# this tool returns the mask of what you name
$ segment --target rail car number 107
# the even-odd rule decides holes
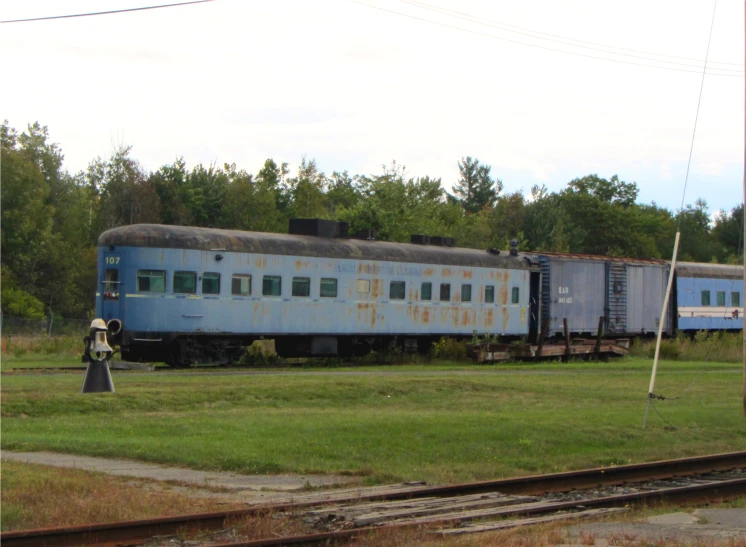
[[[120,256],[111,256],[105,258],[105,263],[108,265],[112,265],[119,264],[120,260]]]

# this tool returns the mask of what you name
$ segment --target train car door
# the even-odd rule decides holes
[[[627,272],[627,282],[628,286],[627,297],[627,332],[636,334],[644,331],[645,294],[644,289],[645,284],[644,267],[635,265],[628,265]]]
[[[101,281],[102,307],[102,318],[107,322],[114,318],[121,319],[122,315],[121,308],[123,300],[121,268],[123,265],[121,252],[109,251],[104,252],[103,263],[103,275]]]
[[[538,339],[538,335],[540,319],[540,288],[541,272],[530,272],[530,287],[529,292],[530,296],[529,307],[529,333],[528,338],[529,342],[534,342]]]

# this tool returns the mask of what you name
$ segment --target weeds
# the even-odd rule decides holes
[[[672,338],[661,340],[660,358],[667,360],[713,362],[724,362],[741,363],[743,358],[743,333],[714,332],[700,331],[693,336],[679,332]],[[654,359],[656,340],[645,340],[639,339],[633,344],[630,354],[634,356]]]
[[[239,360],[238,364],[244,366],[255,366],[259,367],[266,366],[276,366],[284,364],[284,360],[276,353],[274,346],[274,341],[268,340],[258,340],[248,347],[246,351]]]
[[[2,481],[1,497],[2,502],[1,525],[3,531],[36,528],[48,526],[70,526],[95,522],[102,522],[154,517],[209,509],[209,500],[203,499],[192,500],[185,494],[143,487],[129,479],[108,476],[71,469],[63,469],[31,464],[3,461],[1,473]]]
[[[433,344],[433,353],[435,357],[443,359],[464,360],[467,358],[466,343],[464,340],[459,340],[449,337],[441,337],[438,341]]]
[[[2,353],[4,360],[9,357],[16,358],[26,357],[32,355],[57,355],[71,357],[82,355],[83,345],[82,337],[74,335],[64,335],[48,337],[16,335],[4,335],[2,338]]]

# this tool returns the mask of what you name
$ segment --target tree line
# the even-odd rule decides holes
[[[561,191],[551,192],[544,186],[533,186],[528,194],[504,191],[503,182],[492,174],[491,166],[467,155],[458,162],[460,176],[449,193],[440,177],[411,176],[403,165],[393,161],[376,174],[322,173],[313,159],[303,158],[293,174],[286,164],[267,159],[254,174],[233,164],[188,166],[182,157],[149,172],[133,156],[131,146],[117,147],[109,157],[93,159],[84,171],[70,174],[64,167],[62,149],[50,140],[47,127],[36,122],[20,133],[5,122],[1,129],[2,151],[1,176],[2,313],[36,318],[52,311],[57,315],[80,318],[92,314],[96,284],[96,241],[106,229],[133,223],[158,223],[286,233],[289,218],[321,218],[348,221],[351,232],[374,229],[378,240],[407,242],[412,234],[450,236],[461,247],[506,249],[511,239],[518,239],[520,250],[564,252],[639,258],[670,258],[677,224],[682,232],[679,260],[706,262],[741,262],[743,204],[717,214],[712,223],[706,202],[700,199],[676,213],[654,203],[638,203],[638,184],[592,174],[572,180]]]

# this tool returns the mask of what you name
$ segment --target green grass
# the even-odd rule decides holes
[[[746,434],[742,406],[742,369],[728,363],[661,362],[656,393],[680,399],[656,402],[656,408],[677,429],[671,430],[652,410],[645,431],[641,428],[651,365],[648,360],[629,359],[607,363],[587,363],[480,366],[451,363],[417,366],[294,371],[268,375],[207,375],[190,373],[132,374],[114,375],[117,394],[79,395],[82,376],[70,374],[46,375],[4,375],[2,383],[2,448],[10,450],[48,450],[100,456],[122,457],[201,468],[256,473],[346,473],[364,475],[369,482],[394,480],[463,481],[746,449]]]
[[[61,356],[47,356],[36,354],[29,354],[19,358],[14,358],[10,359],[3,357],[1,365],[1,371],[8,371],[21,368],[56,368],[77,367],[84,366],[80,358]]]

